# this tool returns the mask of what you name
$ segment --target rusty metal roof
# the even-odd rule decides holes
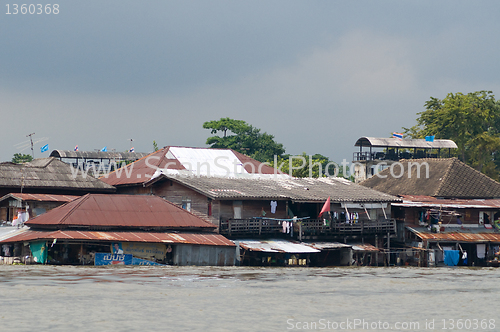
[[[381,250],[370,244],[365,244],[358,243],[354,244],[351,244],[352,246],[353,251],[360,251],[377,252]]]
[[[301,243],[294,242],[283,240],[235,240],[235,242],[239,242],[239,245],[244,249],[251,251],[265,252],[272,253],[316,253],[321,251],[308,245]]]
[[[393,203],[394,206],[409,207],[429,207],[460,208],[479,208],[486,209],[484,208],[496,209],[500,208],[500,199],[442,199],[429,196],[417,195],[402,195],[403,201],[402,203]]]
[[[58,202],[69,202],[81,196],[68,195],[44,194],[36,194],[22,193],[24,194],[16,193],[10,193],[0,198],[0,202],[5,200],[11,198],[21,201],[35,201]]]
[[[157,196],[141,195],[88,194],[49,211],[26,222],[27,227],[45,227],[49,226],[66,227],[95,227],[127,228],[198,229],[214,229],[216,226],[173,204]]]
[[[435,233],[430,232],[426,228],[406,227],[408,229],[421,239],[425,241],[438,242],[458,242],[481,243],[489,242],[500,243],[500,234],[493,229],[489,230],[482,227],[468,228],[448,228],[445,232]]]
[[[121,242],[139,242],[160,243],[183,244],[210,245],[213,246],[235,246],[235,244],[220,234],[205,234],[183,233],[140,232],[109,232],[87,231],[70,231],[66,230],[48,231],[27,230],[27,231],[0,241],[0,243],[7,243],[31,241],[41,239],[52,240],[54,239],[61,240],[104,241]]]

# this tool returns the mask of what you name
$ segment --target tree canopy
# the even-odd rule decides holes
[[[329,158],[320,154],[308,155],[303,151],[302,155],[293,156],[289,155],[285,155],[276,159],[277,163],[273,160],[269,161],[270,166],[279,168],[283,173],[290,174],[290,163],[292,168],[292,176],[301,178],[308,177],[318,178],[319,177],[345,177],[354,182],[354,178],[352,175],[348,177],[349,173],[349,167],[345,166],[347,175],[343,173],[345,167],[329,160]]]
[[[20,163],[30,162],[34,159],[33,158],[31,155],[27,154],[15,153],[13,156],[12,161],[13,163],[22,164]]]
[[[273,160],[274,155],[281,156],[285,151],[283,144],[278,143],[274,140],[274,136],[266,133],[262,133],[260,129],[256,128],[241,120],[236,120],[229,118],[221,118],[220,120],[204,122],[203,128],[211,130],[211,134],[223,133],[222,137],[217,135],[208,138],[206,142],[212,148],[226,148],[234,150],[247,155],[262,162],[269,160]]]
[[[496,180],[500,179],[497,172],[500,167],[500,157],[498,153],[500,149],[500,101],[496,101],[492,91],[482,91],[467,93],[449,93],[443,100],[432,97],[425,104],[425,111],[418,113],[417,124],[410,128],[403,128],[407,137],[416,138],[422,138],[433,135],[437,138],[454,140],[458,147],[457,154],[461,160]]]

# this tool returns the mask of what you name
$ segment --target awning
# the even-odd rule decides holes
[[[60,240],[106,241],[119,242],[137,242],[160,243],[183,244],[209,245],[214,246],[235,246],[233,242],[219,234],[209,234],[201,233],[197,234],[191,233],[171,233],[149,232],[122,232],[90,231],[67,231],[63,230],[51,231],[43,231],[27,230],[27,231],[0,241],[0,243],[24,242],[42,239],[51,240],[55,239]]]
[[[410,231],[422,240],[430,242],[457,242],[480,243],[486,243],[490,242],[495,243],[500,243],[500,233],[496,233],[493,229],[491,232],[486,232],[486,229],[456,229],[452,231],[447,232],[433,233],[429,231],[423,231],[410,227],[405,227]]]
[[[321,251],[305,244],[282,240],[235,240],[235,242],[239,242],[239,245],[244,249],[251,251],[259,252],[278,253],[317,253]]]
[[[358,252],[377,252],[381,250],[379,249],[374,246],[370,244],[352,244],[352,247],[353,251]]]

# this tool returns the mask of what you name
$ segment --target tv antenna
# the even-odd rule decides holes
[[[14,145],[14,147],[20,152],[25,150],[31,147],[32,153],[34,155],[33,146],[34,145],[44,141],[46,141],[50,138],[45,137],[35,140],[32,139],[32,136],[36,133],[32,133],[32,134],[25,136],[31,138],[28,140]]]

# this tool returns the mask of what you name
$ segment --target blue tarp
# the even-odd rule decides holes
[[[444,263],[448,266],[457,266],[460,256],[460,251],[458,250],[444,250]]]

